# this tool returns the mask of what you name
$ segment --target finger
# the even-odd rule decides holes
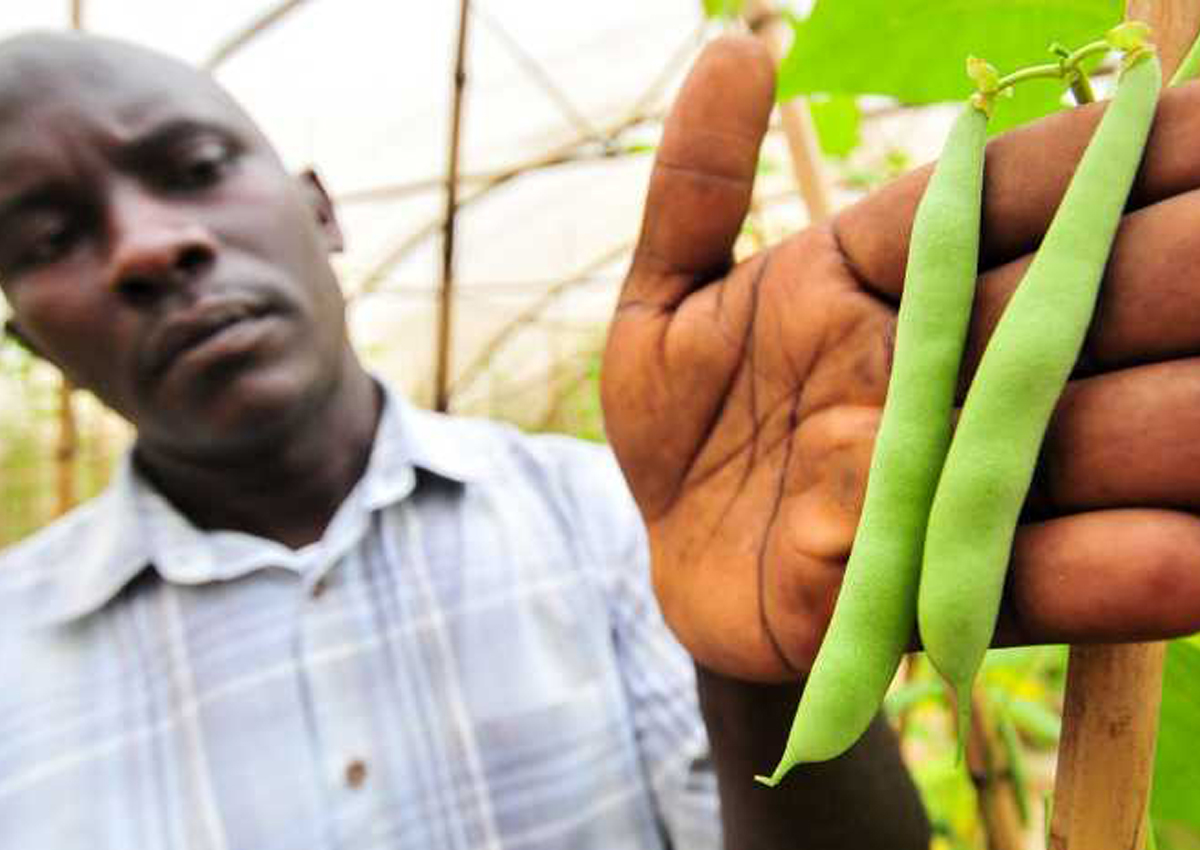
[[[621,302],[633,300],[673,305],[695,286],[725,271],[730,262],[732,247],[748,208],[761,139],[766,131],[774,97],[774,66],[765,49],[751,36],[718,38],[704,50],[685,82],[667,120],[650,181],[642,228]]]
[[[1016,536],[1008,587],[1009,604],[997,627],[997,643],[1102,643],[1167,639],[1200,631],[1200,519],[1186,513],[1161,510],[1131,509],[1079,514],[1021,527]]]
[[[1200,267],[1200,237],[1194,225],[1200,214],[1200,191],[1192,191],[1149,206],[1125,216],[1115,240],[1098,301],[1094,321],[1081,358],[1080,372],[1087,373],[1200,354],[1200,287],[1195,286],[1196,269]],[[980,275],[961,377],[964,391],[994,328],[1033,258],[1031,254]]]
[[[989,143],[986,158],[980,269],[988,269],[1013,260],[1035,249],[1050,221],[1106,105],[1097,103],[1058,113],[998,137]],[[839,214],[833,225],[849,262],[865,286],[895,297],[901,290],[913,215],[933,167],[929,164],[901,178]],[[1200,187],[1200,159],[1194,141],[1200,129],[1200,82],[1169,89],[1161,98],[1144,159],[1131,194],[1130,209],[1136,209]]]
[[[1200,510],[1200,404],[1200,359],[1194,358],[1131,368],[1069,383],[1048,428],[1035,487],[1042,510],[1057,514],[1104,508],[1147,506]]]

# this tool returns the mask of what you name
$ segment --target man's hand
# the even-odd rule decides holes
[[[772,105],[775,75],[767,54],[750,38],[725,38],[710,45],[695,66],[669,118],[652,176],[641,237],[612,325],[604,364],[603,397],[608,433],[650,533],[655,588],[669,625],[702,665],[740,679],[781,680],[807,672],[824,633],[853,538],[885,393],[911,221],[930,169],[917,170],[842,213],[830,225],[810,228],[735,266],[730,254],[749,204],[758,151]],[[1052,420],[1024,523],[1018,531],[1001,633],[1003,642],[1081,642],[1160,638],[1200,630],[1200,470],[1200,205],[1200,84],[1166,93],[1116,244],[1086,350]],[[1054,116],[991,142],[987,154],[981,270],[961,386],[966,387],[989,334],[1042,236],[1104,106],[1095,104]]]

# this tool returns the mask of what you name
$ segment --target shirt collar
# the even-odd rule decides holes
[[[151,564],[166,581],[190,585],[233,578],[270,563],[298,562],[316,550],[333,557],[359,538],[370,513],[405,499],[418,485],[417,469],[465,485],[481,479],[487,471],[485,451],[463,435],[454,418],[414,408],[383,385],[383,408],[366,470],[335,516],[322,541],[297,552],[275,542],[231,531],[205,532],[197,528],[136,471],[130,455],[123,457],[106,492],[4,554],[5,567],[30,570],[39,576],[33,602],[35,622],[46,624],[65,623],[100,609]],[[227,557],[231,551],[244,557]]]

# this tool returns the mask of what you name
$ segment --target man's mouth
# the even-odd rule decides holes
[[[241,298],[215,298],[201,301],[168,318],[152,335],[147,351],[147,375],[153,379],[159,378],[176,364],[184,360],[197,361],[220,360],[230,356],[247,353],[254,345],[260,335],[255,327],[271,315],[269,309],[261,303]]]

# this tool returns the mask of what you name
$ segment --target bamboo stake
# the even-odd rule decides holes
[[[76,503],[75,470],[78,454],[78,430],[73,400],[74,387],[66,375],[61,375],[58,389],[58,431],[54,459],[57,484],[56,491],[55,515],[59,516],[68,512]],[[70,21],[73,31],[83,30],[84,0],[72,0],[70,8]]]
[[[55,516],[66,514],[76,503],[75,471],[78,454],[78,431],[73,400],[74,387],[64,375],[60,380],[58,396],[58,438],[54,457],[57,482]]]
[[[285,0],[276,6],[264,12],[244,27],[223,41],[204,64],[205,69],[212,72],[252,41],[261,35],[303,4],[308,0]]]
[[[452,324],[454,269],[454,245],[458,199],[458,181],[461,135],[462,104],[466,83],[465,59],[470,0],[460,0],[457,45],[453,81],[452,109],[446,182],[446,203],[443,227],[442,262],[442,277],[439,302],[434,402],[435,410],[443,412],[449,408],[448,381]]]
[[[1136,850],[1146,845],[1148,798],[1161,693],[1165,642],[1075,647],[1071,649],[1049,845],[1054,850]]]
[[[538,85],[562,114],[579,132],[581,136],[596,141],[602,141],[600,134],[583,113],[576,108],[569,97],[556,82],[552,74],[543,67],[500,23],[497,19],[489,14],[481,7],[476,6],[474,13],[479,20],[503,45],[513,59],[532,81]]]
[[[821,155],[817,143],[815,130],[806,100],[799,96],[779,105],[779,112],[790,154],[793,174],[808,212],[810,222],[817,223],[826,220],[832,213],[830,194],[821,166]],[[787,24],[779,15],[770,0],[745,0],[742,14],[749,25],[765,43],[777,65],[786,54]]]
[[[1165,642],[1121,645],[1079,646],[1071,647],[1050,836],[1051,850],[1139,850],[1145,846],[1148,829],[1148,809],[1165,655]],[[1170,77],[1200,28],[1200,0],[1127,0],[1126,18],[1145,21],[1153,28],[1165,79]]]

